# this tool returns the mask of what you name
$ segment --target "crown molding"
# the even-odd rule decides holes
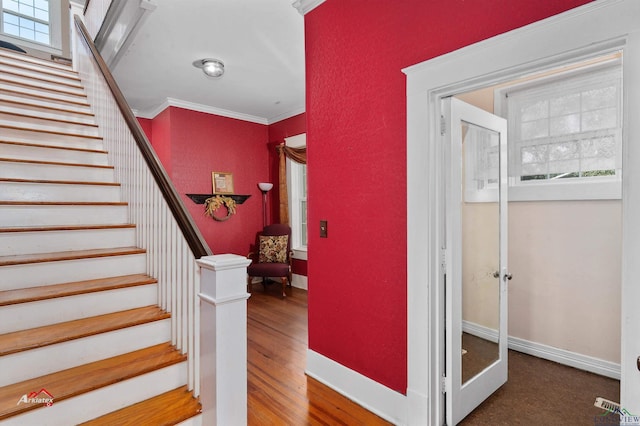
[[[298,10],[300,14],[304,16],[306,14],[324,2],[326,0],[297,0],[292,3],[292,6]]]
[[[153,119],[168,107],[172,106],[199,112],[201,112],[261,124],[268,125],[294,116],[306,112],[304,107],[294,108],[292,111],[278,115],[269,119],[268,118],[251,115],[191,102],[181,100],[172,98],[166,98],[163,102],[154,108],[142,111],[138,110],[134,110],[134,116],[147,119]]]

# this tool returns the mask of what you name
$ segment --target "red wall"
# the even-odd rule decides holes
[[[215,254],[226,253],[246,255],[254,242],[256,234],[262,227],[262,198],[256,183],[269,180],[267,140],[268,136],[268,126],[174,107],[169,107],[151,121],[152,145],[208,244]],[[204,206],[196,204],[184,195],[188,193],[210,194],[212,190],[212,171],[233,173],[234,193],[252,195],[245,203],[238,206],[236,214],[226,221],[218,222],[204,215]],[[148,124],[142,118],[143,128],[148,131]]]
[[[404,394],[407,386],[406,233],[406,122],[405,77],[400,69],[583,4],[587,0],[502,0],[480,1],[450,0],[357,1],[353,0],[328,0],[305,16],[309,226],[309,348]],[[328,220],[328,238],[318,238],[319,220]]]

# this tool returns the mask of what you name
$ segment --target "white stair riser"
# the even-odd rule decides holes
[[[56,402],[54,397],[53,405],[49,407],[42,407],[8,419],[4,421],[3,426],[23,426],[27,425],[50,426],[67,426],[71,424],[78,424],[142,401],[185,385],[187,381],[187,370],[186,361],[133,378],[68,399]],[[17,403],[21,396],[19,395],[15,398]],[[35,393],[41,389],[34,389]]]
[[[12,124],[7,126],[0,123],[0,134],[3,141],[18,142],[43,145],[47,146],[76,148],[94,150],[103,150],[103,142],[101,138],[89,135],[88,136],[77,133],[74,134],[45,132],[34,129],[29,129],[23,126]]]
[[[40,161],[65,162],[76,164],[99,165],[108,165],[108,157],[106,153],[81,151],[58,148],[49,148],[26,145],[6,144],[0,143],[0,157],[4,158]]]
[[[3,51],[0,54],[0,60],[5,63],[13,63],[31,67],[37,69],[43,69],[52,72],[67,74],[73,76],[77,76],[77,74],[70,65],[57,63],[53,63],[50,61],[45,61],[35,57],[27,56],[18,53]]]
[[[0,334],[64,322],[130,309],[153,305],[157,305],[157,285],[153,284],[145,285],[84,294],[4,306],[0,310]]]
[[[38,97],[54,98],[63,102],[65,101],[77,103],[87,104],[87,100],[86,96],[74,94],[75,93],[60,92],[43,90],[38,86],[22,84],[4,79],[0,81],[0,91],[7,90],[14,92],[19,92]]]
[[[18,107],[30,110],[62,110],[69,113],[73,116],[93,117],[91,107],[88,105],[79,105],[67,103],[63,103],[54,99],[48,99],[23,95],[18,93],[5,92],[0,94],[0,102],[2,105]]]
[[[52,164],[44,164],[20,162],[4,162],[0,159],[0,178],[25,179],[58,180],[88,182],[114,182],[114,170],[111,168],[93,167],[71,166]]]
[[[86,206],[70,205],[56,206],[57,205],[12,206],[4,205],[0,207],[0,214],[3,226],[47,226],[80,225],[121,224],[128,222],[128,213],[126,205],[104,206]]]
[[[67,137],[87,136],[96,138],[100,138],[99,129],[95,127],[55,121],[43,120],[37,117],[23,117],[0,113],[0,123],[3,127],[3,135],[16,135],[16,132],[24,132],[29,134],[34,133],[39,134],[41,139],[43,136],[48,138],[50,134],[56,134],[61,133]]]
[[[59,251],[87,250],[117,247],[136,246],[135,228],[112,228],[110,229],[93,229],[66,231],[5,232],[0,232],[0,256],[43,253],[49,253]]]
[[[47,201],[80,202],[120,202],[120,186],[92,185],[66,184],[31,183],[13,182],[0,182],[0,198],[5,201]]]
[[[23,64],[0,59],[0,73],[4,72],[22,75],[22,76],[49,80],[53,82],[78,87],[82,87],[77,75],[54,70],[45,70],[36,66]]]
[[[35,79],[25,75],[17,75],[3,73],[2,76],[3,80],[10,84],[20,84],[32,86],[36,86],[38,89],[48,91],[58,91],[76,96],[84,96],[85,94],[84,89],[77,87],[71,87],[54,82],[52,82]]]
[[[116,275],[125,275],[146,273],[146,255],[142,254],[114,256],[86,259],[38,263],[6,266],[0,267],[0,291],[28,287],[36,287],[45,285],[104,278]]]
[[[6,98],[16,98],[22,101],[32,103],[41,103],[48,106],[56,108],[60,108],[90,112],[92,111],[90,106],[87,102],[86,98],[76,99],[72,102],[61,99],[54,94],[42,92],[35,90],[28,91],[23,88],[14,88],[12,89],[7,86],[3,87],[1,80],[0,82],[0,94]]]
[[[0,119],[2,123],[10,123],[14,126],[19,126],[26,129],[36,128],[37,129],[44,129],[56,132],[66,132],[77,135],[100,136],[98,128],[94,125],[93,120],[79,119],[73,119],[62,114],[56,114],[37,112],[39,113],[30,113],[27,111],[21,111],[0,107]]]
[[[170,341],[171,331],[170,319],[165,319],[96,335],[8,355],[2,357],[3,373],[0,377],[0,386],[15,383],[88,363],[97,361]]]
[[[177,424],[176,426],[202,426],[202,413],[198,415],[190,418],[182,422]]]
[[[45,125],[56,122],[50,120],[70,121],[79,125],[94,125],[95,121],[94,117],[85,115],[79,115],[63,111],[59,111],[43,108],[33,108],[28,105],[17,104],[13,104],[9,102],[2,102],[0,99],[0,119],[10,121],[31,122]],[[16,114],[22,114],[30,117],[17,116]]]

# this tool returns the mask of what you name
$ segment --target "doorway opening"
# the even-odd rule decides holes
[[[444,227],[446,216],[444,208],[446,159],[441,140],[442,99],[560,67],[623,51],[623,104],[626,114],[640,110],[640,23],[637,19],[640,10],[637,2],[622,0],[594,2],[544,21],[461,49],[404,70],[407,75],[407,167],[408,285],[408,421],[417,424],[443,424],[445,420],[444,395],[448,388],[444,352],[444,269],[446,265],[447,251]],[[640,146],[631,142],[640,139],[640,123],[623,119],[622,153],[625,173],[622,177],[621,223],[622,227],[620,297],[621,314],[620,375],[621,405],[630,412],[640,412],[640,382],[635,365],[640,346],[631,336],[637,335],[640,316],[632,301],[640,299],[640,287],[633,285],[634,277],[640,274],[640,265],[633,260],[633,253],[640,250],[640,232],[635,232],[640,214],[640,189],[631,178],[640,168]],[[583,28],[593,29],[588,34]]]

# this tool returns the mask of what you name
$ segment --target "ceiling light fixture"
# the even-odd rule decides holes
[[[212,77],[217,78],[221,77],[224,73],[225,69],[224,64],[221,60],[215,59],[201,59],[193,62],[193,66],[197,68],[202,69],[204,73],[208,76]]]

